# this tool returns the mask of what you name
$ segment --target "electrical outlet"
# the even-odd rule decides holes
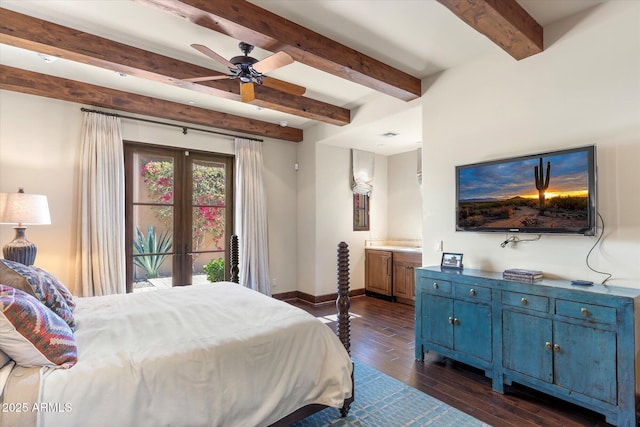
[[[277,280],[276,278],[272,278],[271,281],[271,288],[276,288],[277,286]]]
[[[434,242],[434,251],[442,251],[443,249],[443,241],[441,240],[439,240]]]

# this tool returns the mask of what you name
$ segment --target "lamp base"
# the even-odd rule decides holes
[[[21,263],[25,265],[33,265],[34,263],[37,251],[36,245],[28,241],[25,234],[26,227],[14,227],[16,234],[14,240],[3,247],[3,255],[5,259]]]

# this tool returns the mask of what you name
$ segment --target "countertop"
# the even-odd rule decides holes
[[[413,253],[417,253],[422,254],[422,247],[397,246],[387,245],[373,245],[371,246],[366,246],[365,249],[382,250],[387,251],[402,252]]]

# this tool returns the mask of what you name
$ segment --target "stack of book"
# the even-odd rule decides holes
[[[516,269],[506,269],[503,273],[503,277],[505,280],[521,282],[528,283],[532,283],[539,280],[543,279],[543,272],[538,270]]]

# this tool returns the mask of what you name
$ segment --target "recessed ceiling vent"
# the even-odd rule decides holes
[[[397,136],[398,134],[397,132],[389,131],[382,134],[380,135],[387,138],[388,138]]]

